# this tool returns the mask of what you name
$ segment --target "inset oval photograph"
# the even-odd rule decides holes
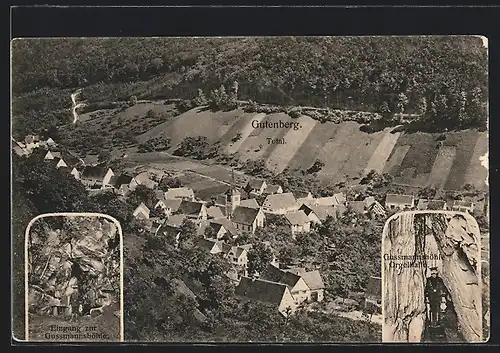
[[[450,211],[409,211],[395,214],[387,220],[384,228],[382,242],[382,286],[383,342],[480,342],[488,339],[489,331],[489,278],[481,275],[486,263],[481,260],[482,247],[481,243],[488,242],[481,234],[476,220],[469,213]]]
[[[123,307],[122,272],[123,257],[122,233],[120,223],[112,217],[104,214],[78,213],[43,214],[34,218],[27,227],[25,248],[26,254],[25,272],[26,330],[26,341],[74,342],[114,342],[123,340]]]

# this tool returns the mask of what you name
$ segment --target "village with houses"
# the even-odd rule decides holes
[[[298,308],[321,302],[325,299],[325,286],[321,271],[315,268],[307,268],[280,263],[278,249],[273,249],[268,240],[261,243],[272,252],[272,258],[260,273],[248,271],[249,253],[255,245],[239,242],[238,238],[264,229],[270,221],[279,218],[288,230],[291,240],[299,234],[305,235],[329,219],[339,219],[350,211],[354,223],[357,215],[382,222],[395,212],[407,210],[451,210],[473,213],[475,206],[473,201],[417,198],[413,195],[387,193],[381,203],[373,196],[367,196],[361,199],[348,199],[346,191],[323,197],[315,197],[307,190],[286,192],[281,185],[272,184],[262,179],[249,179],[245,185],[236,185],[233,180],[224,192],[212,195],[205,195],[204,199],[197,198],[194,190],[188,187],[169,187],[166,191],[159,188],[162,179],[167,173],[156,169],[144,170],[136,174],[132,172],[117,173],[96,157],[82,158],[60,148],[52,138],[42,139],[37,136],[28,136],[22,141],[13,141],[13,151],[20,156],[28,156],[35,150],[43,150],[44,161],[82,183],[90,194],[111,193],[126,201],[128,195],[139,187],[146,188],[155,193],[154,201],[147,205],[144,201],[134,206],[133,217],[141,223],[141,233],[157,237],[167,237],[178,245],[181,226],[188,220],[195,225],[197,238],[194,245],[212,255],[222,257],[232,268],[226,274],[234,285],[236,295],[251,301],[264,302],[272,305],[284,316],[290,315]],[[371,276],[366,283],[365,291],[357,305],[342,314],[347,317],[381,323],[381,276]]]
[[[24,335],[24,235],[30,221],[39,214],[79,212],[105,214],[120,222],[123,235],[123,299],[124,337],[126,341],[185,342],[380,342],[382,338],[382,236],[386,221],[401,211],[451,211],[472,214],[480,230],[482,263],[489,262],[488,105],[488,56],[484,41],[476,36],[357,37],[198,37],[27,39],[12,41],[12,127],[11,131],[13,315],[16,336]]]

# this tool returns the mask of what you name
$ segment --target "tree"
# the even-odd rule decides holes
[[[153,208],[156,202],[156,196],[155,191],[143,185],[139,185],[128,195],[127,200],[133,207],[137,207],[142,201],[149,209]]]
[[[112,156],[111,152],[108,150],[102,150],[98,155],[98,160],[100,163],[104,163],[109,162]]]
[[[216,239],[217,237],[217,235],[214,229],[214,228],[209,225],[205,228],[204,233],[204,238],[211,239]]]
[[[196,97],[193,100],[193,105],[196,106],[202,106],[207,104],[208,102],[206,97],[202,89],[198,89],[198,93]]]
[[[250,276],[262,273],[266,269],[268,265],[273,259],[273,255],[271,250],[264,243],[260,242],[255,244],[253,248],[248,252],[248,272]]]
[[[179,247],[184,249],[185,248],[192,248],[194,245],[194,239],[196,238],[197,234],[197,229],[195,224],[190,220],[186,218],[182,222],[179,228]]]
[[[436,195],[437,191],[434,187],[428,186],[420,190],[418,194],[420,198],[430,199],[434,199]]]
[[[160,181],[158,187],[160,189],[164,191],[166,191],[170,188],[176,188],[181,187],[183,186],[181,180],[168,175],[164,175]]]
[[[383,120],[388,122],[391,121],[392,121],[392,113],[387,102],[387,101],[384,100],[381,104],[379,110]]]
[[[408,105],[409,101],[408,97],[403,93],[399,93],[398,95],[397,102],[397,106],[400,114],[402,118],[402,116],[407,105]]]
[[[428,107],[427,100],[425,96],[424,96],[419,99],[417,108],[419,113],[422,115],[420,116],[425,116],[426,113],[427,115]]]
[[[133,105],[137,104],[137,100],[138,101],[136,96],[134,95],[130,97],[129,101],[131,105]]]

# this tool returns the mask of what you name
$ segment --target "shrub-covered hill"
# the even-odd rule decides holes
[[[71,39],[17,40],[12,43],[14,114],[18,124],[27,124],[24,119],[57,121],[57,117],[39,113],[71,107],[69,90],[85,87],[84,99],[90,102],[128,100],[134,94],[140,99],[160,97],[192,99],[200,88],[207,92],[224,84],[228,85],[237,79],[240,99],[283,105],[303,105],[367,111],[421,113],[432,121],[450,127],[483,126],[486,120],[487,80],[487,51],[480,38],[472,36],[421,36],[417,37],[297,37],[251,38],[155,38]]]

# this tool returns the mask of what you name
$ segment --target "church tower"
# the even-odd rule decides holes
[[[231,218],[231,216],[234,211],[240,204],[241,198],[241,194],[239,190],[235,187],[234,176],[234,171],[232,168],[231,173],[231,185],[229,190],[227,191],[226,196],[226,214],[228,218]]]

